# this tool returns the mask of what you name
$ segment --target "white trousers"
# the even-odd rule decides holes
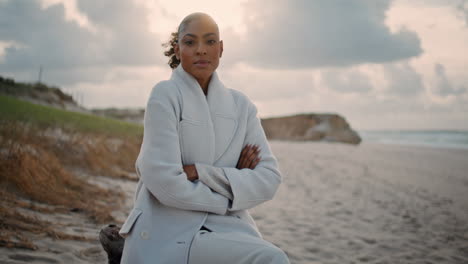
[[[189,264],[232,264],[236,263],[261,264],[289,264],[289,260],[283,251],[274,245],[260,238],[238,232],[229,232],[223,233],[200,230],[196,235],[192,243],[189,255]]]

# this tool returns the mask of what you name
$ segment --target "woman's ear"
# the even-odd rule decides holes
[[[223,42],[221,39],[220,44],[220,53],[219,57],[221,58],[223,53]]]
[[[180,60],[179,54],[180,50],[179,44],[177,42],[174,46],[174,52],[177,59]]]

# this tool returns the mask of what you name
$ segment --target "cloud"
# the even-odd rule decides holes
[[[468,1],[466,0],[461,0],[457,5],[456,7],[462,17],[464,18],[466,26],[468,26]]]
[[[335,91],[343,93],[366,93],[372,90],[372,85],[367,75],[357,70],[326,70],[321,74],[322,80],[322,84]]]
[[[97,1],[93,0],[79,0],[77,4],[78,9],[85,14],[92,23],[102,30],[102,34],[106,37],[103,44],[110,48],[108,51],[109,60],[115,63],[131,65],[153,64],[159,62],[162,54],[161,41],[159,37],[149,31],[148,15],[145,6],[136,4],[134,1],[126,1],[104,0]]]
[[[27,69],[36,68],[40,65],[49,70],[59,70],[93,66],[132,65],[149,65],[162,62],[160,52],[160,41],[158,37],[147,29],[146,12],[144,8],[135,4],[131,1],[113,1],[109,0],[97,1],[78,1],[78,9],[87,17],[95,32],[87,27],[82,27],[75,21],[66,20],[64,4],[53,4],[43,9],[38,1],[0,1],[0,41],[6,43],[16,43],[5,48],[0,70],[11,72],[19,72]]]
[[[243,41],[239,46],[247,48],[238,51],[232,56],[256,66],[270,68],[307,68],[328,66],[341,67],[366,63],[383,63],[396,61],[418,56],[422,53],[420,41],[416,33],[403,28],[393,34],[385,23],[386,13],[390,5],[390,1],[368,1],[364,0],[344,1],[337,0],[317,1],[296,0],[292,1],[275,1],[274,5],[268,0],[249,0],[245,5],[245,22],[247,26],[246,35],[242,37]],[[229,36],[230,40],[234,40],[236,36]]]
[[[386,91],[390,94],[401,96],[417,95],[425,90],[421,75],[407,62],[388,64],[383,66],[383,70],[388,84]]]
[[[347,95],[369,96],[375,99],[377,97],[383,100],[392,100],[403,97],[412,98],[419,96],[424,92],[425,88],[422,75],[418,72],[407,62],[392,62],[394,63],[362,65],[344,68],[338,68],[319,70],[320,76],[320,83],[321,87],[325,87],[338,94]]]
[[[315,81],[313,75],[310,71],[300,71],[296,70],[292,71],[284,70],[267,70],[253,67],[243,64],[238,64],[233,67],[228,67],[220,71],[220,75],[226,85],[231,88],[242,91],[249,96],[253,101],[266,103],[278,100],[288,100],[309,95],[314,91],[314,83]]]
[[[229,24],[221,29],[225,50],[219,72],[224,83],[229,87],[242,91],[254,101],[262,117],[308,112],[336,112],[345,116],[354,128],[424,128],[429,124],[436,128],[467,127],[468,99],[465,47],[468,29],[465,25],[466,0],[414,0],[285,1],[248,0],[242,4],[244,13],[237,16],[238,8],[223,7],[239,19],[233,25],[218,4],[210,13],[217,14],[220,25]],[[101,1],[81,0],[0,0],[0,74],[20,80],[29,81],[37,79],[39,65],[44,65],[43,80],[78,96],[86,107],[144,107],[149,92],[157,81],[169,78],[171,71],[167,65],[160,45],[187,11],[167,2],[150,0]],[[201,5],[185,3],[188,11]],[[463,8],[456,9],[458,3],[463,3]],[[155,31],[155,23],[161,28]]]
[[[82,103],[87,107],[97,108],[106,107],[143,107],[145,106],[152,88],[157,82],[170,76],[171,72],[170,67],[133,67],[115,67],[106,70],[98,69],[91,70],[91,72],[101,73],[99,81],[81,82],[67,86],[69,91],[82,95]]]
[[[439,63],[436,63],[434,67],[434,71],[436,76],[436,84],[432,91],[433,92],[437,95],[442,97],[446,97],[452,95],[461,95],[468,91],[467,90],[466,87],[461,86],[459,87],[455,87],[447,77],[446,72],[445,66]]]

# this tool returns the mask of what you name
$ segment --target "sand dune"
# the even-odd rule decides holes
[[[286,142],[272,141],[271,145],[280,162],[280,168],[284,175],[284,181],[274,200],[260,206],[251,211],[264,237],[286,251],[293,263],[468,263],[468,150],[461,150],[370,144],[365,143],[358,146],[339,144],[304,142]],[[106,263],[106,258],[96,238],[100,228],[78,213],[37,216],[46,217],[68,233],[87,237],[83,241],[55,240],[38,235],[34,235],[38,250],[0,248],[0,263]],[[122,221],[131,204],[135,182],[95,176],[92,181],[99,185],[123,189],[129,202],[115,216]]]

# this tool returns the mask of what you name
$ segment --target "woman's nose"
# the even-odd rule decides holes
[[[205,55],[207,52],[206,53],[206,49],[205,45],[201,44],[199,44],[197,50],[197,54],[201,55]]]

